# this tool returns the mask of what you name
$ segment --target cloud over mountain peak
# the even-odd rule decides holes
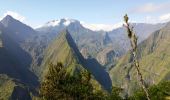
[[[8,15],[9,15],[18,20],[22,22],[25,21],[26,18],[18,13],[16,13],[18,12],[8,11],[4,13],[2,17],[0,17],[0,21],[1,20]]]

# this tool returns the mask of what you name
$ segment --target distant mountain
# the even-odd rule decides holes
[[[31,85],[29,86],[34,86],[38,85],[37,77],[29,70],[30,66],[32,60],[30,55],[24,50],[23,46],[26,42],[28,38],[29,38],[36,32],[29,27],[14,19],[10,16],[6,16],[0,23],[1,39],[2,39],[1,44],[3,45],[0,49],[1,52],[0,57],[0,73],[2,74],[6,74],[13,78],[19,79],[20,80],[26,84]]]
[[[23,42],[21,41],[27,41],[25,40],[35,34],[35,31],[30,27],[26,25],[15,19],[9,15],[6,16],[6,17],[1,20],[1,22],[4,27],[4,28],[8,29],[6,30],[10,32],[5,34],[11,35],[9,36],[14,40],[16,40],[16,42],[21,43]]]
[[[112,45],[112,40],[107,32],[106,32],[103,39],[103,44],[106,45]]]
[[[72,19],[62,19],[58,20],[53,20],[48,22],[37,29],[36,30],[42,34],[43,34],[43,37],[46,37],[46,40],[43,40],[49,42],[56,38],[60,31],[64,29],[67,29],[70,33],[82,54],[86,59],[89,55],[90,56],[98,60],[99,63],[107,67],[105,68],[108,68],[115,64],[117,57],[119,57],[123,55],[129,50],[130,46],[126,33],[126,30],[122,27],[120,27],[111,31],[107,32],[103,31],[93,31],[89,29],[86,28],[83,24],[76,20]],[[139,43],[145,39],[153,32],[161,28],[166,24],[151,24],[137,23],[139,24],[134,23],[133,25],[134,27],[134,31],[138,34],[139,38]],[[115,52],[116,56],[115,55],[116,58],[105,58],[107,57],[111,57],[106,55],[109,54],[110,51],[109,51],[104,48],[109,48],[113,51]],[[105,53],[102,52],[104,51]]]
[[[115,29],[108,33],[113,42],[113,46],[117,52],[119,52],[120,55],[122,55],[126,53],[130,48],[130,44],[127,36],[126,30],[122,25],[122,27]],[[132,23],[133,28],[135,33],[137,34],[138,38],[138,43],[140,43],[147,38],[155,31],[160,29],[166,25],[166,23],[154,24],[138,23]]]
[[[94,59],[84,59],[80,52],[79,51],[70,34],[68,31],[64,30],[65,31],[62,31],[56,39],[50,44],[45,53],[44,60],[42,64],[42,73],[45,73],[46,73],[48,64],[51,63],[55,64],[58,62],[62,62],[67,68],[67,72],[71,74],[72,75],[76,75],[76,73],[82,71],[80,70],[86,69],[90,71],[96,80],[100,83],[103,88],[110,91],[112,86],[110,78],[108,74],[100,64]],[[41,75],[43,76],[45,74]]]
[[[30,100],[30,96],[31,95],[27,94],[32,92],[29,90],[34,90],[39,84],[37,76],[29,69],[31,69],[30,66],[32,62],[32,59],[30,55],[26,50],[26,44],[28,44],[28,40],[33,37],[36,32],[30,27],[22,23],[8,15],[0,22],[0,40],[1,44],[0,49],[0,77],[2,74],[2,78],[0,78],[0,90],[3,90],[5,94],[0,94],[1,96],[4,95],[5,95],[3,99],[12,99],[19,98],[25,96],[25,98],[26,100]],[[7,76],[7,79],[3,79],[4,75]]]
[[[122,25],[124,24],[120,23],[114,25],[104,24],[89,24],[82,22],[81,21],[82,26],[90,30],[95,31],[99,31],[97,32],[102,31],[107,32],[111,31],[120,27],[122,27]]]
[[[166,26],[155,32],[144,41],[139,44],[138,49],[138,58],[140,62],[140,69],[144,77],[145,82],[149,85],[154,84],[156,84],[163,80],[169,80],[170,78],[170,66],[169,68],[170,61],[169,57],[170,53],[170,43],[168,42],[170,38],[170,26],[169,22]],[[134,93],[132,92],[139,88],[137,88],[136,75],[136,70],[132,65],[131,67],[132,60],[132,56],[129,51],[127,54],[120,59],[115,67],[111,69],[110,74],[113,84],[120,86],[121,86],[126,89],[129,94]]]
[[[30,27],[17,20],[12,17],[8,15],[0,22],[2,25],[2,33],[3,47],[8,53],[6,54],[13,56],[9,58],[14,58],[15,62],[14,60],[13,62],[18,65],[15,66],[21,66],[19,67],[25,68],[32,73],[36,75],[35,77],[37,82],[38,78],[36,76],[40,75],[39,74],[39,67],[43,58],[43,53],[45,49],[48,45],[48,41],[46,41],[46,37],[44,40],[44,37],[39,33]]]
[[[58,33],[64,29],[67,29],[73,38],[75,42],[78,47],[79,51],[80,50],[84,57],[93,56],[91,57],[96,58],[97,54],[103,50],[106,46],[107,48],[108,44],[110,44],[112,43],[111,39],[110,39],[108,34],[104,32],[98,32],[90,30],[82,26],[82,25],[79,21],[72,19],[63,19],[59,20],[54,20],[47,23],[41,27],[36,30],[42,34],[43,32],[43,34],[49,42],[55,39],[58,35]],[[85,52],[87,53],[84,53]]]

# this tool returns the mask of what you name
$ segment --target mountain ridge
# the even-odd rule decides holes
[[[111,82],[108,74],[95,59],[87,59],[87,60],[83,58],[83,57],[79,51],[70,34],[67,30],[63,30],[60,34],[58,38],[48,47],[46,54],[48,54],[48,55],[43,62],[50,62],[54,64],[58,63],[56,62],[61,62],[66,66],[68,67],[68,70],[72,71],[69,73],[73,73],[74,74],[76,70],[81,70],[83,68],[91,72],[92,74],[95,78],[104,88],[105,89],[110,91],[111,87]],[[45,63],[41,66],[47,66],[47,63]],[[103,83],[107,81],[109,83],[105,84],[107,83]],[[43,68],[41,69],[45,69],[47,68]],[[59,45],[56,45],[57,44]],[[54,55],[56,56],[53,56]]]

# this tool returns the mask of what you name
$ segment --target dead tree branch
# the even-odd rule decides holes
[[[123,26],[125,26],[127,30],[128,36],[129,37],[132,49],[133,57],[133,63],[137,71],[137,74],[139,78],[139,83],[140,81],[141,86],[143,89],[145,93],[148,100],[150,100],[148,91],[145,85],[143,77],[140,71],[139,62],[137,58],[137,39],[138,39],[136,35],[133,30],[133,27],[130,27],[129,22],[128,23],[129,19],[127,13],[124,17],[125,25]]]

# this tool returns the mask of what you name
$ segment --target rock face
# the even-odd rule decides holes
[[[109,63],[115,62],[118,56],[112,47],[107,47],[109,48],[106,48],[99,53],[98,52],[97,59],[102,65],[110,64]]]
[[[111,46],[112,42],[112,41],[107,31],[106,33],[103,40],[103,44],[105,45],[109,45],[110,44]]]
[[[0,48],[3,47],[2,38],[2,32],[0,30]]]
[[[137,54],[140,64],[140,69],[143,75],[145,81],[147,85],[156,84],[160,82],[160,81],[170,79],[168,78],[170,75],[170,69],[169,65],[170,61],[169,57],[170,53],[170,43],[168,42],[170,38],[170,24],[167,24],[166,26],[159,30],[155,32],[147,39],[141,43],[139,44],[138,49],[138,56]],[[123,87],[126,86],[125,88],[127,89],[129,94],[133,93],[137,88],[136,75],[136,70],[132,65],[131,67],[132,60],[132,56],[129,52],[119,60],[119,61],[115,67],[111,69],[110,74],[111,75],[113,84],[115,84]]]

